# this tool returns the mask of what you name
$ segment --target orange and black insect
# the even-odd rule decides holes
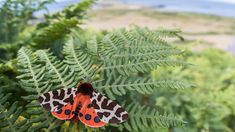
[[[78,117],[80,121],[87,125],[91,127],[101,127],[105,125],[107,123],[120,123],[128,119],[128,113],[119,105],[106,97],[95,91],[91,84],[86,82],[80,82],[78,86],[70,88],[61,89],[53,91],[48,92],[41,95],[40,95],[38,99],[42,107],[43,107],[47,110],[51,111],[52,115],[59,119],[64,120],[73,119],[71,118]]]

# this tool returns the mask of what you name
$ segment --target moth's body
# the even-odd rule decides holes
[[[80,82],[78,86],[77,84],[78,92],[84,94],[82,95],[87,95],[91,96],[94,90],[91,84],[86,82]]]
[[[50,111],[51,111],[52,115],[61,120],[71,119],[76,116],[78,117],[80,121],[87,125],[91,127],[100,127],[105,125],[105,123],[119,123],[124,121],[127,120],[128,116],[127,112],[119,105],[94,90],[94,89],[90,83],[85,82],[81,82],[75,87],[64,89],[57,90],[42,94],[38,99],[41,105],[46,109]]]

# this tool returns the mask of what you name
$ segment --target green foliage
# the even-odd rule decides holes
[[[28,120],[21,116],[21,115],[23,111],[23,107],[18,105],[18,102],[14,102],[12,105],[9,101],[9,100],[13,95],[11,93],[5,94],[3,94],[1,88],[0,90],[0,99],[1,97],[0,104],[0,131],[3,132],[23,132],[27,130],[31,125],[31,124]]]
[[[35,32],[32,33],[32,46],[36,48],[52,48],[53,50],[57,50],[61,48],[62,48],[63,40],[66,35],[68,35],[73,28],[77,28],[79,23],[81,23],[83,18],[85,15],[87,10],[93,5],[95,1],[93,0],[82,0],[82,1],[76,4],[71,5],[67,7],[63,10],[59,12],[55,13],[51,15],[45,15],[45,22],[38,24]]]
[[[59,41],[63,41],[63,37],[67,34],[69,33],[71,28],[77,27],[78,21],[77,19],[65,19],[61,18],[60,20],[48,26],[43,28],[36,32],[32,39],[33,42],[32,43],[33,46],[39,48],[44,48],[49,46],[47,45],[52,45],[54,41],[54,43],[55,43]],[[58,44],[57,45],[58,47]]]
[[[18,34],[22,31],[27,27],[27,24],[26,24],[29,20],[33,18],[33,13],[40,10],[45,9],[45,5],[50,3],[54,1],[52,0],[43,0],[45,1],[39,0],[41,1],[35,0],[4,0],[0,6],[1,6],[0,11],[0,34],[1,38],[0,39],[0,43],[5,42],[5,43],[14,42],[16,39],[17,41]]]
[[[101,57],[104,61],[105,68],[103,68],[108,74],[118,72],[123,75],[128,75],[140,72],[141,73],[149,73],[150,71],[158,66],[171,66],[186,65],[186,63],[181,61],[170,58],[170,56],[180,54],[180,51],[166,42],[159,37],[163,34],[167,36],[167,33],[158,31],[151,31],[146,28],[143,29],[136,27],[129,31],[123,29],[117,30],[113,33],[106,35],[103,39],[100,47],[103,47],[100,50]]]
[[[83,79],[87,77],[91,76],[94,71],[94,68],[92,66],[94,63],[92,59],[92,56],[83,51],[84,50],[80,47],[82,46],[81,41],[77,38],[71,37],[67,42],[64,47],[64,50],[63,50],[65,57],[65,62],[73,68],[78,74],[77,76],[81,78],[79,79]]]
[[[64,63],[56,58],[56,57],[52,55],[52,53],[42,50],[38,50],[37,53],[40,58],[44,63],[45,61],[46,71],[47,75],[48,73],[48,77],[51,81],[52,79],[53,86],[57,87],[55,88],[62,87],[69,87],[76,85],[76,82],[74,78],[75,77],[75,73],[74,70]]]
[[[182,126],[186,123],[179,117],[172,114],[176,111],[171,111],[167,108],[170,112],[163,112],[165,107],[157,107],[152,104],[155,100],[155,95],[162,91],[167,91],[166,95],[168,95],[169,90],[173,91],[178,89],[182,90],[191,87],[191,84],[177,80],[171,77],[156,79],[151,78],[151,72],[157,68],[169,66],[185,66],[189,65],[180,59],[182,54],[181,50],[169,44],[166,40],[171,37],[182,39],[178,30],[163,30],[165,29],[151,30],[135,26],[129,29],[118,29],[112,32],[96,33],[81,29],[78,27],[84,17],[86,10],[90,8],[95,1],[93,0],[84,0],[77,4],[72,5],[66,8],[62,11],[51,15],[45,15],[45,21],[25,29],[25,27],[21,28],[18,32],[13,31],[15,36],[9,45],[5,44],[0,45],[0,48],[3,52],[0,67],[1,77],[0,98],[0,130],[21,131],[29,130],[32,131],[69,131],[99,131],[153,131],[163,127],[165,131]],[[53,90],[62,88],[75,86],[81,80],[91,82],[98,91],[121,104],[129,113],[129,120],[122,124],[107,125],[99,129],[90,129],[85,127],[81,122],[65,121],[58,120],[40,106],[37,99],[40,94]],[[31,17],[33,12],[42,8],[49,1],[41,2],[31,1],[36,3],[37,7],[35,11],[30,4],[26,5],[30,12],[23,22],[26,24]],[[24,5],[23,0],[17,2]],[[27,13],[22,10],[23,14]]]
[[[129,115],[130,119],[125,124],[124,122],[123,127],[118,128],[121,129],[123,131],[123,128],[129,131],[144,131],[142,130],[149,131],[154,131],[154,129],[156,129],[160,127],[164,127],[169,128],[178,126],[182,126],[185,122],[178,118],[173,115],[169,115],[165,113],[166,114],[161,115],[158,111],[152,108],[144,106],[145,105],[140,105],[137,103],[132,103],[127,106],[127,111],[129,111]]]
[[[45,89],[49,87],[49,82],[42,82],[45,76],[46,68],[45,66],[42,66],[42,63],[37,63],[38,58],[30,49],[22,48],[18,51],[18,59],[17,57],[18,63],[18,71],[21,75],[16,77],[21,80],[20,81],[21,87],[25,89],[26,91],[31,92],[42,93]],[[40,82],[42,83],[39,83]]]
[[[153,74],[155,79],[159,79],[163,76],[175,76],[181,80],[186,80],[197,83],[197,85],[193,90],[189,90],[185,93],[170,94],[168,91],[163,90],[159,91],[159,94],[154,96],[156,99],[156,104],[161,107],[170,111],[178,111],[183,117],[187,121],[189,121],[187,131],[224,131],[231,132],[235,130],[233,122],[235,118],[234,113],[235,108],[233,104],[235,98],[234,85],[234,77],[235,60],[234,56],[219,50],[212,49],[208,49],[197,53],[188,54],[184,58],[189,62],[194,63],[197,67],[190,67],[186,69],[179,68],[169,69],[167,70],[164,68],[157,70],[155,74]]]
[[[101,56],[96,56],[98,54],[103,55],[108,53],[102,48],[107,49],[106,45],[103,45],[103,40],[107,38],[111,34],[115,36],[117,32],[116,31],[109,33],[103,37],[102,41],[100,42],[95,41],[92,37],[86,41],[81,41],[77,35],[80,30],[73,32],[68,38],[68,40],[64,46],[63,55],[63,61],[58,57],[51,54],[54,54],[46,50],[38,50],[34,52],[27,48],[21,48],[18,53],[18,62],[20,85],[27,91],[31,93],[23,98],[30,103],[26,106],[27,112],[30,116],[29,120],[34,120],[32,128],[36,130],[42,129],[47,130],[58,129],[64,123],[54,118],[46,111],[41,108],[36,100],[38,95],[51,90],[60,88],[73,86],[82,79],[93,83],[95,88],[107,96],[118,101],[118,102],[125,101],[127,110],[130,114],[130,118],[129,121],[121,125],[116,126],[106,126],[105,129],[110,130],[116,129],[117,126],[119,130],[136,131],[141,131],[145,129],[153,129],[157,127],[173,127],[185,124],[182,120],[172,115],[165,114],[161,114],[150,106],[138,105],[137,104],[141,103],[130,97],[126,96],[132,94],[141,98],[148,94],[152,94],[159,88],[168,88],[181,89],[190,86],[180,81],[172,80],[153,80],[149,78],[149,74],[140,74],[139,71],[143,71],[144,66],[139,67],[137,72],[132,72],[132,74],[124,75],[118,70],[106,70],[108,66],[114,67],[116,64],[107,65],[103,62],[108,60]],[[94,50],[91,51],[87,43],[91,44],[90,39],[97,43],[99,53],[93,55]],[[124,36],[131,33],[137,29],[140,30],[146,30],[135,26],[133,29],[126,30],[125,34],[119,32],[118,35]],[[124,44],[120,39],[112,43],[114,44],[122,45]],[[135,68],[135,62],[129,60],[128,64]],[[121,50],[111,52],[113,56],[118,55]],[[151,73],[151,68],[145,71],[145,73]],[[128,54],[127,56],[123,56],[123,58],[129,58]],[[144,40],[140,45],[145,45]],[[167,44],[169,49],[172,45]],[[125,96],[125,98],[121,98],[118,96]],[[167,53],[162,55],[167,57]],[[43,120],[47,120],[44,122],[39,122]],[[156,41],[154,44],[159,45]],[[118,39],[118,37],[114,37],[114,39]],[[127,48],[135,48],[134,46]],[[146,60],[139,60],[140,62]],[[57,122],[61,123],[59,126]],[[133,40],[128,43],[132,43]],[[156,50],[157,53],[160,50]],[[176,58],[174,61],[178,61]],[[127,70],[124,66],[124,70]],[[134,101],[135,103],[130,103]]]
[[[4,60],[8,60],[15,57],[17,52],[22,46],[29,45],[35,48],[44,48],[42,49],[50,48],[59,54],[62,48],[63,42],[66,35],[68,35],[73,28],[77,28],[79,23],[81,23],[86,11],[91,7],[94,2],[93,0],[84,0],[76,4],[70,6],[66,8],[62,11],[51,15],[45,14],[45,22],[42,22],[36,25],[31,25],[27,24],[29,20],[33,20],[32,14],[37,11],[42,9],[46,9],[45,6],[47,4],[53,2],[53,0],[45,0],[41,1],[35,0],[19,0],[15,1],[11,0],[6,0],[8,1],[3,2],[3,7],[1,12],[0,12],[3,16],[0,15],[0,18],[5,17],[6,15],[7,19],[0,19],[0,36],[4,36],[0,38],[1,39],[7,38],[7,41],[0,40],[0,50],[2,53],[0,58]],[[16,17],[17,21],[13,18],[7,18],[10,16]],[[7,12],[15,14],[13,15],[8,15]],[[17,7],[19,6],[22,8],[9,8],[12,7]],[[8,23],[9,27],[6,27]],[[13,24],[10,22],[13,21]],[[10,37],[12,37],[10,41]],[[21,33],[26,32],[28,33]]]
[[[87,10],[90,8],[91,8],[92,4],[93,6],[95,2],[95,0],[82,0],[81,2],[67,7],[61,12],[56,13],[50,16],[46,16],[47,19],[50,18],[49,20],[53,18],[53,19],[58,18],[64,18],[68,19],[74,17],[81,19],[83,19],[85,15]]]

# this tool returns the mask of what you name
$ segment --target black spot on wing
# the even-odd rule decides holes
[[[92,108],[93,106],[93,104],[88,104],[87,108]]]
[[[76,109],[80,110],[82,108],[82,104],[78,104],[77,108]]]
[[[45,100],[43,101],[48,102],[50,101],[50,94],[49,93],[45,93],[44,96],[45,96]]]
[[[60,110],[56,111],[57,114],[61,114],[62,113],[62,109],[58,109]]]
[[[67,91],[68,96],[70,93],[71,95],[72,88],[68,88]]]
[[[98,94],[97,100],[100,102],[103,96],[100,94]]]
[[[99,123],[100,121],[100,119],[97,115],[94,119],[94,120],[95,123]]]
[[[127,120],[128,118],[128,114],[123,114],[122,117],[123,120]]]
[[[84,115],[81,113],[79,113],[79,117],[82,117]]]
[[[67,103],[71,101],[72,99],[73,101],[73,96],[72,93],[69,97],[64,100],[65,103]]]
[[[43,102],[44,98],[41,96],[39,96],[38,100],[41,104]]]
[[[78,116],[78,112],[77,111],[73,111],[72,114],[76,116]]]
[[[65,94],[65,90],[63,89],[59,90],[52,91],[53,97],[53,99],[58,99],[62,100],[64,98]],[[59,93],[60,90],[60,95]]]
[[[98,104],[94,103],[93,104],[94,109],[98,109],[99,111],[100,108]]]
[[[104,98],[102,102],[101,107],[102,109],[113,110],[113,109],[117,104],[116,103],[112,101],[112,102],[108,104],[108,101],[110,101],[106,98]]]
[[[90,120],[91,119],[91,115],[90,114],[86,114],[85,117],[86,120]]]
[[[70,100],[70,104],[73,105],[74,101],[75,100]]]
[[[50,111],[51,109],[50,103],[46,103],[48,104],[44,104],[43,106],[45,109]]]
[[[117,117],[121,117],[121,113],[124,112],[124,109],[120,107],[120,108],[117,109],[115,113],[115,114]]]
[[[69,115],[71,112],[71,110],[67,109],[66,109],[64,113],[67,115]]]
[[[97,114],[101,120],[103,117],[103,113],[99,112],[97,112]]]
[[[58,103],[60,102],[54,101],[53,102],[53,106],[57,108],[57,109],[61,109],[63,106],[63,104]]]
[[[110,116],[110,113],[109,112],[105,112],[102,114],[106,117]]]
[[[109,123],[117,123],[122,122],[115,117],[112,117],[109,121]]]

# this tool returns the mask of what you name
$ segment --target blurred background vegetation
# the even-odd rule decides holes
[[[182,13],[164,12],[160,12],[144,6],[136,5],[129,5],[117,2],[97,2],[90,0],[83,1],[78,4],[73,4],[60,11],[53,13],[49,13],[47,6],[56,2],[52,0],[2,0],[0,7],[0,81],[1,101],[6,100],[2,94],[10,96],[9,104],[13,104],[16,100],[22,107],[28,103],[20,97],[26,96],[27,92],[20,86],[16,77],[19,73],[17,66],[17,52],[23,46],[31,49],[34,51],[41,49],[50,49],[54,55],[62,58],[63,45],[67,40],[66,36],[71,33],[75,29],[81,31],[83,36],[79,38],[82,42],[95,34],[98,40],[114,29],[120,27],[129,27],[132,25],[145,26],[151,29],[161,28],[174,29],[180,29],[182,30],[180,39],[166,39],[173,45],[180,49],[184,50],[182,59],[194,65],[186,67],[159,67],[151,72],[151,77],[155,80],[160,80],[166,78],[170,78],[194,83],[196,87],[175,91],[168,91],[170,89],[160,88],[150,96],[146,97],[151,102],[143,102],[150,106],[156,108],[160,111],[165,111],[169,113],[178,114],[186,123],[183,127],[179,127],[159,129],[158,131],[176,131],[174,132],[184,131],[197,132],[222,131],[231,132],[235,131],[235,70],[235,59],[233,53],[233,41],[235,37],[235,19],[226,17],[180,12]],[[45,14],[37,18],[34,13],[45,10]],[[94,9],[90,10],[93,5],[97,5]],[[4,108],[0,105],[0,112]],[[11,108],[7,104],[5,108]]]

